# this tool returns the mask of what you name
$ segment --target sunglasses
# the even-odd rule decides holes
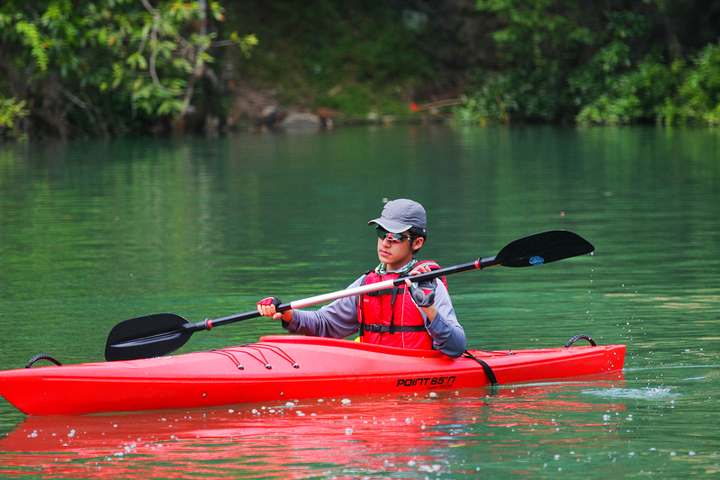
[[[387,238],[391,243],[402,243],[406,239],[412,239],[412,236],[389,232],[383,228],[377,225],[376,229],[377,235],[379,239],[384,240]]]

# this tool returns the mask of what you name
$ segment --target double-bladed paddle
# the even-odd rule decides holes
[[[403,284],[407,278],[414,282],[420,282],[447,275],[494,266],[525,267],[540,265],[593,252],[594,246],[575,233],[564,230],[553,230],[528,236],[514,241],[506,246],[494,257],[480,258],[472,262],[444,268],[413,276],[394,279],[311,297],[283,304],[276,308],[280,312],[332,301],[344,297],[368,293],[389,288]],[[215,319],[208,319],[195,323],[191,323],[181,316],[169,313],[154,314],[126,320],[116,325],[110,333],[106,344],[105,357],[107,361],[128,360],[161,356],[173,352],[185,344],[194,332],[254,318],[261,316],[257,310]]]

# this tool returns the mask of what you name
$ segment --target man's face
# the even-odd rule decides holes
[[[401,267],[410,261],[413,256],[413,249],[412,242],[418,240],[410,237],[408,231],[401,234],[388,232],[380,227],[377,228],[378,238],[377,250],[380,261],[386,264],[391,271]]]

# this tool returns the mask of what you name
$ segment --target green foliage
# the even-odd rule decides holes
[[[318,98],[318,103],[324,106],[342,111],[349,116],[360,116],[371,110],[376,96],[372,89],[367,86],[353,83],[333,95],[327,94]]]
[[[25,108],[25,101],[18,101],[14,98],[5,98],[0,94],[0,138],[4,135],[11,135],[17,119],[27,116],[28,112]]]
[[[641,7],[628,2],[617,2],[599,18],[592,5],[562,0],[477,0],[478,10],[495,18],[495,28],[490,35],[498,50],[496,66],[478,75],[475,87],[464,105],[456,110],[457,119],[464,123],[517,120],[574,121],[583,124],[622,124],[651,121],[671,123],[678,121],[720,124],[720,45],[709,45],[689,62],[678,60],[669,65],[665,59],[676,53],[678,40],[667,26],[678,20],[669,17],[687,8],[670,0],[648,1]],[[670,52],[670,43],[676,47]]]
[[[500,46],[504,63],[508,65],[532,65],[543,67],[549,62],[557,61],[573,53],[579,46],[592,43],[595,36],[591,30],[578,22],[580,12],[576,2],[568,0],[477,0],[476,6],[479,11],[494,14],[504,25],[492,33],[492,38]]]
[[[607,78],[605,87],[599,96],[584,106],[576,118],[577,122],[581,124],[626,124],[644,120],[653,119],[660,120],[658,108],[673,92],[676,82],[671,70],[662,63],[656,60],[649,58],[640,62],[636,68],[626,73]]]
[[[514,90],[510,85],[513,81],[506,76],[498,74],[487,74],[484,78],[483,86],[471,96],[466,97],[463,105],[455,109],[456,120],[464,124],[479,124],[484,125],[489,122],[507,122],[509,118],[508,110],[515,113],[519,106]]]
[[[164,0],[153,6],[146,0],[114,0],[106,2],[72,2],[68,0],[50,0],[46,2],[9,1],[0,10],[0,38],[6,47],[2,54],[8,75],[20,76],[20,71],[29,73],[28,88],[33,94],[25,100],[49,123],[60,129],[77,129],[93,134],[120,133],[141,122],[156,123],[163,117],[177,117],[183,115],[194,92],[192,85],[214,59],[209,50],[216,44],[215,33],[205,31],[208,14],[218,20],[223,18],[222,7],[216,2],[208,2],[206,13],[199,1]],[[245,52],[258,41],[252,36],[240,37],[234,34],[228,42],[237,45]]]
[[[575,122],[583,124],[620,124],[647,122],[720,124],[720,7],[703,0],[615,0],[611,2],[577,2],[573,0],[475,0],[476,12],[469,16],[464,2],[290,0],[227,2],[228,22],[221,31],[218,22],[226,21],[224,10],[217,2],[186,1],[176,0],[37,1],[7,0],[0,4],[0,99],[15,98],[0,108],[14,131],[42,131],[38,136],[68,136],[115,135],[133,131],[155,131],[181,125],[193,109],[201,122],[205,114],[222,117],[248,87],[272,93],[284,106],[339,109],[347,119],[366,119],[369,112],[405,117],[412,114],[407,107],[410,102],[425,103],[464,95],[465,103],[454,111],[459,123],[516,122]],[[233,45],[219,57],[217,47]],[[258,34],[242,36],[232,30]]]
[[[253,53],[253,61],[243,65],[243,76],[262,88],[275,87],[281,92],[281,100],[291,100],[308,107],[326,107],[342,111],[346,118],[365,118],[369,111],[401,115],[410,114],[408,106],[414,86],[431,79],[434,74],[426,44],[422,39],[422,25],[408,25],[403,20],[401,10],[389,7],[383,2],[317,0],[270,2],[263,0],[249,0],[228,5],[228,25],[235,29],[254,32],[263,41]]]
[[[712,44],[707,46],[689,61],[677,60],[668,66],[656,58],[646,58],[633,69],[612,79],[599,97],[582,108],[577,117],[578,123],[616,124],[631,123],[640,120],[653,118],[659,123],[671,124],[676,123],[691,123],[713,125],[720,125],[720,44]]]
[[[26,21],[22,20],[15,23],[15,29],[17,33],[21,38],[22,44],[30,48],[30,53],[38,67],[43,71],[47,70],[47,66],[49,62],[45,49],[47,45],[41,38],[39,33],[35,25]]]
[[[679,79],[679,88],[675,96],[667,98],[665,103],[657,109],[661,119],[668,124],[677,122],[684,123],[703,123],[716,126],[720,125],[720,43],[708,45],[688,62],[682,61],[677,61],[672,64],[672,71]]]
[[[650,31],[650,24],[646,17],[629,11],[606,13],[607,31],[602,44],[587,64],[575,70],[569,80],[570,91],[577,94],[575,103],[581,108],[574,120],[581,124],[601,124],[616,125],[657,119],[657,108],[673,90],[675,81],[669,69],[665,66],[662,54],[654,50],[638,61],[633,53],[633,43],[645,43]]]
[[[408,107],[408,103],[404,101],[397,88],[376,86],[369,82],[345,82],[343,89],[337,89],[325,94],[318,94],[315,100],[316,105],[341,111],[348,119],[366,119],[369,112],[391,115],[404,118],[410,116],[411,112]]]
[[[554,121],[563,119],[567,114],[569,99],[567,80],[573,69],[572,59],[576,58],[585,47],[595,41],[596,34],[580,23],[577,2],[558,0],[542,0],[530,2],[525,0],[477,0],[477,9],[496,18],[501,26],[490,35],[498,48],[499,68],[495,71],[483,71],[477,75],[477,88],[464,105],[456,110],[458,120],[465,123],[478,121],[482,123],[487,121],[532,120]]]

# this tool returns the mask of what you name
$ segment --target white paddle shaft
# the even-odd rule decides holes
[[[356,287],[334,292],[319,295],[290,302],[292,309],[296,309],[327,302],[331,302],[340,298],[368,293],[389,288],[393,288],[394,284],[394,279],[384,281]]]

